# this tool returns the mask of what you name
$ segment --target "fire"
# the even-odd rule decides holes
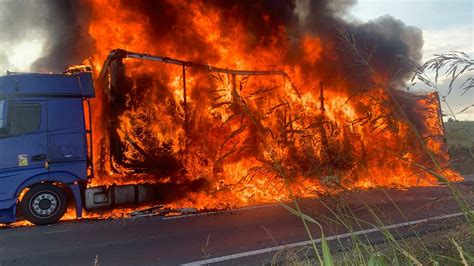
[[[297,197],[313,197],[322,193],[332,193],[345,189],[389,187],[433,186],[439,184],[434,177],[409,162],[417,162],[444,173],[453,181],[460,180],[460,176],[448,169],[436,169],[424,147],[436,156],[442,167],[447,167],[448,158],[442,138],[443,132],[436,95],[408,101],[405,93],[394,90],[384,69],[369,78],[369,85],[358,90],[353,82],[347,79],[336,62],[345,56],[338,50],[336,42],[328,37],[306,33],[296,41],[289,36],[289,28],[271,14],[264,12],[255,18],[242,19],[238,6],[222,8],[216,3],[200,1],[156,1],[148,6],[141,2],[134,7],[122,1],[89,0],[92,13],[88,32],[95,41],[94,53],[90,58],[96,74],[100,72],[103,61],[110,51],[117,48],[166,56],[227,68],[257,70],[280,69],[288,73],[291,80],[277,76],[255,77],[239,77],[235,80],[229,75],[189,69],[186,78],[187,93],[185,110],[183,87],[183,73],[180,67],[131,59],[125,59],[125,78],[119,93],[98,89],[98,99],[93,100],[96,166],[97,173],[92,185],[103,185],[147,182],[162,183],[173,189],[162,196],[169,207],[194,207],[202,209],[233,207],[284,200],[289,197],[288,187]],[[110,132],[116,133],[120,140],[119,145],[120,160],[110,153]],[[116,105],[110,106],[110,93],[118,93],[122,99],[113,99]],[[151,16],[152,8],[159,9],[163,18]],[[106,128],[110,117],[116,117],[114,128]],[[400,107],[397,102],[408,103]],[[421,133],[418,139],[415,129]],[[104,85],[98,80],[95,85]],[[257,12],[261,7],[256,3]]]
[[[321,54],[323,50],[321,40],[318,38],[313,37],[308,35],[303,38],[302,43],[303,49],[306,56],[306,61],[311,64],[313,64],[317,62],[317,61],[321,59]]]

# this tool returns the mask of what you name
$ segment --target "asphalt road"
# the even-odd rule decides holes
[[[50,226],[37,226],[0,229],[0,265],[93,265],[96,260],[101,265],[175,265],[217,258],[218,264],[261,264],[269,261],[279,246],[306,241],[308,237],[300,219],[287,211],[282,206],[275,204],[209,214],[181,217],[154,217],[91,221],[82,221],[64,222]],[[365,206],[370,205],[386,225],[400,223],[459,212],[458,205],[453,199],[448,188],[437,187],[435,188],[414,188],[406,191],[394,190],[375,190],[344,193],[335,197],[324,197],[323,201],[333,210],[339,206],[361,219],[374,222],[372,216]],[[327,237],[347,233],[345,228],[330,220],[335,216],[318,200],[301,200],[302,210],[322,223]],[[428,230],[454,222],[463,216],[456,216],[448,219],[440,218],[436,221],[416,223],[417,230]],[[410,232],[410,227],[397,226],[394,230],[402,234]],[[468,182],[461,188],[469,193],[473,191],[474,183]],[[368,224],[354,224],[354,230],[374,228]],[[313,237],[317,239],[320,235],[318,228],[312,225]],[[367,232],[373,241],[381,234]],[[406,220],[393,205],[392,199],[405,215]]]

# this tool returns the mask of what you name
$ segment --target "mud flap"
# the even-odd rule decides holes
[[[82,218],[82,201],[81,192],[79,184],[68,184],[68,186],[72,192],[74,197],[76,210],[76,218]]]

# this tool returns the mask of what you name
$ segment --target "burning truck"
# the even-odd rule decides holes
[[[429,173],[434,170],[453,182],[462,178],[449,168],[439,99],[437,93],[419,94],[403,91],[421,57],[422,38],[420,30],[388,16],[366,23],[348,22],[342,18],[351,1],[134,1],[133,5],[120,1],[87,0],[73,8],[66,5],[57,6],[57,12],[73,21],[70,28],[55,25],[62,37],[56,45],[68,48],[69,57],[53,55],[38,61],[39,66],[56,64],[53,60],[85,58],[89,67],[76,67],[61,75],[39,74],[11,74],[0,79],[0,222],[15,221],[17,205],[26,218],[36,224],[54,223],[64,214],[67,201],[74,202],[77,216],[81,216],[84,207],[88,212],[137,204],[164,204],[167,208],[194,207],[201,210],[227,208],[285,200],[291,196],[310,197],[347,190],[380,187],[400,188],[438,185],[438,180]],[[76,12],[82,7],[88,12]]]
[[[307,106],[298,90],[284,71],[233,70],[169,58],[114,49],[109,55],[96,82],[102,86],[103,110],[98,130],[103,130],[98,159],[94,162],[94,137],[90,99],[96,97],[90,68],[73,68],[61,75],[47,74],[21,74],[11,73],[1,78],[0,93],[1,165],[2,195],[0,213],[1,223],[15,222],[17,205],[27,220],[38,225],[57,222],[66,212],[68,201],[74,201],[77,217],[82,217],[82,209],[89,211],[109,209],[133,204],[162,203],[175,205],[201,194],[200,208],[219,208],[288,199],[288,191],[294,190],[297,196],[310,197],[322,192],[361,187],[386,186],[434,185],[437,181],[423,172],[416,172],[407,165],[392,163],[391,176],[380,179],[370,176],[371,171],[385,171],[370,165],[371,154],[365,154],[364,162],[355,161],[353,153],[364,152],[364,143],[348,144],[347,137],[368,133],[356,130],[355,123],[374,123],[359,117],[342,128],[330,121],[332,114],[328,112],[323,83],[319,84],[319,98],[315,106]],[[137,99],[137,95],[129,96],[139,90],[127,77],[124,62],[126,58],[152,61],[180,66],[182,72],[179,102],[174,102],[162,95],[152,100],[154,106],[159,101],[161,109],[151,109],[141,113],[128,101]],[[416,95],[399,91],[393,94],[393,102],[400,103],[400,112],[408,125],[415,125],[427,148],[442,162],[447,162],[438,94]],[[189,101],[186,80],[188,69],[199,70],[194,76],[211,75],[218,83],[202,89],[215,93],[215,97],[201,102]],[[407,160],[420,160],[422,155],[404,150]],[[397,123],[398,128],[389,129],[390,134],[406,134]],[[257,86],[249,79],[262,76],[266,79]],[[93,178],[96,173],[114,183],[105,186],[101,178]],[[375,135],[384,134],[384,130],[371,125]],[[367,177],[358,177],[362,163]],[[220,196],[232,201],[224,205],[220,203]],[[140,109],[147,99],[138,97]],[[285,193],[284,181],[291,183]]]

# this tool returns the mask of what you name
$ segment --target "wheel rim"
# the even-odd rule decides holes
[[[35,217],[43,219],[51,217],[57,213],[60,207],[60,203],[59,196],[55,192],[51,191],[42,191],[35,194],[31,199],[29,203],[30,211]]]

